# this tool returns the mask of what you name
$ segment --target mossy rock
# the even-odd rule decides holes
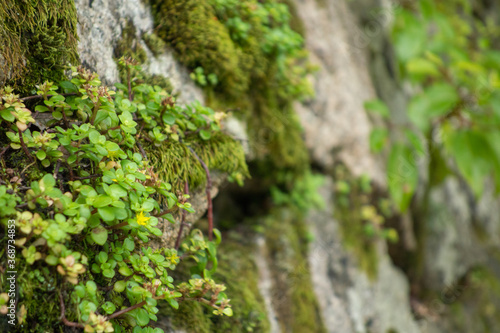
[[[59,81],[64,77],[65,65],[78,63],[77,48],[77,33],[76,29],[77,21],[76,9],[73,0],[53,0],[29,1],[5,0],[0,3],[0,39],[2,43],[0,47],[0,73],[4,72],[3,79],[0,74],[0,85],[11,85],[20,93],[24,95],[33,93],[35,85],[46,80]]]
[[[294,96],[288,94],[286,85],[278,74],[277,55],[272,52],[265,53],[262,46],[265,42],[266,33],[270,28],[264,25],[258,16],[250,14],[259,2],[255,0],[238,1],[239,17],[251,27],[245,40],[232,38],[230,29],[223,22],[224,15],[214,9],[210,0],[188,0],[184,1],[166,0],[149,0],[155,19],[157,36],[172,46],[179,61],[192,70],[202,66],[205,75],[217,74],[218,84],[213,87],[205,87],[207,104],[213,108],[235,110],[234,114],[247,122],[251,147],[257,158],[272,169],[283,169],[292,170],[298,174],[307,169],[309,158],[302,136],[302,129],[292,107]],[[292,22],[297,30],[301,30],[297,16],[292,14]]]
[[[131,58],[140,65],[144,65],[148,60],[146,51],[141,44],[141,37],[155,55],[157,55],[164,51],[165,43],[154,34],[139,36],[136,29],[131,20],[130,19],[122,30],[122,35],[120,39],[117,43],[114,49],[114,58],[116,62],[123,57],[124,58]],[[158,86],[171,94],[173,90],[173,86],[171,82],[167,77],[160,75],[150,74],[141,69],[139,70],[132,69],[130,74],[134,79],[134,84],[140,84],[144,83],[154,86]],[[124,67],[118,64],[119,76],[121,82],[127,82],[127,72]]]
[[[272,211],[264,221],[266,243],[268,248],[271,271],[273,276],[274,290],[273,305],[277,312],[279,323],[285,332],[310,333],[326,332],[320,314],[320,309],[313,288],[307,258],[307,229],[300,212],[296,208],[289,208],[278,208]]]
[[[343,242],[346,248],[353,253],[358,261],[359,266],[367,275],[372,280],[376,279],[378,272],[378,266],[379,260],[377,246],[378,239],[373,235],[367,234],[365,227],[367,224],[362,215],[363,206],[375,206],[376,198],[376,194],[370,189],[364,188],[362,180],[351,175],[343,165],[338,165],[335,170],[335,180],[337,183],[337,193],[335,196],[335,217],[339,222]]]
[[[189,68],[203,67],[207,74],[212,73],[216,74],[220,83],[219,90],[229,94],[235,99],[247,91],[249,84],[249,77],[244,72],[244,68],[248,68],[253,64],[248,64],[249,58],[244,55],[241,49],[234,44],[225,26],[217,20],[215,12],[207,1],[189,0],[185,1],[165,0],[151,0],[152,8],[157,26],[158,36],[173,46],[178,59]]]

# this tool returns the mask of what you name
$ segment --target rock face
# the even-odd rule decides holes
[[[305,29],[306,45],[311,55],[311,61],[320,67],[313,80],[316,95],[314,99],[304,104],[296,104],[295,108],[304,127],[306,143],[315,162],[328,169],[336,161],[343,161],[355,175],[366,174],[383,185],[384,180],[381,167],[370,153],[369,144],[369,136],[372,127],[363,106],[365,101],[375,98],[375,91],[371,81],[365,49],[358,48],[353,44],[357,27],[353,26],[354,18],[345,1],[327,1],[305,0],[296,2],[297,12],[304,24]]]
[[[360,270],[354,257],[344,248],[338,222],[334,219],[332,205],[334,188],[332,179],[328,179],[320,191],[328,207],[322,211],[312,211],[307,218],[307,223],[311,228],[315,240],[310,244],[309,257],[309,263],[316,295],[322,309],[323,319],[328,332],[335,333],[355,332],[359,333],[378,332],[382,333],[394,331],[398,332],[413,333],[421,332],[419,325],[413,317],[409,305],[409,289],[407,280],[401,272],[393,266],[384,246],[380,243],[378,249],[379,255],[378,274],[375,280],[371,281],[364,272]]]
[[[137,38],[147,53],[148,59],[144,69],[150,74],[162,75],[169,78],[174,88],[174,93],[180,93],[178,101],[182,103],[189,103],[196,100],[203,101],[203,96],[200,90],[189,77],[187,70],[174,59],[172,52],[166,50],[155,57],[141,38],[143,34],[153,33],[153,20],[149,7],[145,5],[143,1],[137,0],[110,1],[102,0],[75,0],[78,16],[78,25],[79,45],[78,50],[82,64],[96,71],[104,82],[109,85],[119,81],[118,70],[113,55],[114,48],[122,36],[122,32],[127,23],[131,22],[136,30]]]

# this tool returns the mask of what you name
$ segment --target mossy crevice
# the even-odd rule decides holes
[[[70,0],[54,0],[28,1],[5,0],[0,3],[0,39],[2,43],[0,47],[0,75],[0,85],[11,85],[21,94],[31,94],[35,85],[46,80],[59,81],[64,77],[65,66],[70,63],[74,64],[78,63],[77,46],[77,16],[74,2]]]
[[[334,216],[339,222],[340,229],[342,236],[342,240],[346,248],[352,252],[358,261],[359,266],[367,275],[371,279],[376,279],[378,271],[378,252],[377,245],[378,239],[367,233],[367,223],[363,216],[363,207],[370,205],[375,199],[372,195],[370,186],[365,182],[352,176],[344,166],[340,165],[335,168],[336,193],[334,201],[335,211]]]

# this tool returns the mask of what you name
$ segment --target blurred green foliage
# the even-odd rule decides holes
[[[491,43],[500,36],[500,31],[492,20],[479,20],[473,14],[470,2],[464,1],[435,2],[428,0],[421,0],[406,8],[398,8],[392,33],[400,78],[412,85],[414,93],[411,97],[407,109],[409,124],[391,124],[391,128],[399,132],[399,139],[391,145],[388,151],[387,175],[391,195],[402,212],[406,211],[417,188],[420,170],[424,168],[428,181],[427,188],[437,185],[448,175],[456,175],[466,180],[476,197],[483,193],[487,179],[491,179],[496,191],[500,189],[500,53]],[[376,129],[371,136],[371,146],[374,151],[382,151],[388,142],[388,130]],[[390,116],[387,108],[380,100],[366,103],[367,110],[376,113],[390,123]]]

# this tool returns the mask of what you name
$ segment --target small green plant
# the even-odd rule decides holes
[[[412,96],[408,104],[407,114],[410,122],[406,124],[394,124],[390,122],[389,110],[383,102],[377,100],[365,103],[366,109],[381,116],[401,138],[390,145],[387,166],[388,183],[391,195],[401,212],[406,212],[416,190],[419,177],[419,168],[423,166],[423,156],[427,156],[427,190],[438,184],[448,175],[457,175],[465,179],[477,198],[484,192],[485,179],[491,177],[496,190],[500,190],[500,158],[498,127],[500,120],[499,106],[500,101],[499,88],[500,63],[497,51],[492,48],[491,41],[499,35],[498,29],[473,18],[471,6],[464,3],[463,14],[458,14],[454,8],[426,0],[420,0],[413,10],[402,9],[398,12],[393,30],[393,39],[402,78],[415,87],[418,92]],[[371,133],[371,146],[374,151],[381,151],[389,142],[389,133],[386,129],[378,128]]]
[[[276,205],[290,205],[296,207],[300,210],[306,212],[310,209],[323,209],[325,205],[324,199],[318,191],[325,181],[323,176],[319,174],[314,174],[311,172],[306,172],[303,176],[297,179],[293,179],[293,183],[286,179],[294,175],[289,173],[282,173],[284,179],[280,182],[284,183],[293,184],[292,190],[288,191],[282,190],[276,186],[272,186],[270,189],[272,198]]]
[[[0,136],[9,143],[1,152],[0,193],[0,221],[6,228],[8,220],[15,220],[18,234],[16,244],[19,250],[18,266],[19,276],[20,309],[26,309],[28,319],[36,322],[43,311],[34,304],[34,294],[42,290],[58,300],[60,315],[48,319],[55,323],[60,319],[65,326],[84,328],[86,332],[111,332],[134,326],[133,332],[160,332],[146,326],[157,319],[157,301],[163,301],[178,309],[179,301],[198,301],[212,308],[214,314],[231,316],[232,312],[223,286],[210,279],[217,266],[217,246],[220,242],[220,232],[210,229],[209,240],[196,229],[180,247],[152,249],[148,241],[162,235],[160,223],[176,223],[172,213],[176,210],[194,212],[187,195],[175,190],[172,185],[158,178],[142,145],[162,146],[165,142],[208,141],[219,131],[220,115],[198,103],[184,107],[177,105],[173,97],[158,87],[134,83],[130,75],[126,84],[116,84],[116,92],[102,85],[97,75],[80,68],[73,68],[72,80],[56,84],[48,82],[38,86],[38,95],[22,99],[8,87],[0,91]],[[180,262],[190,260],[195,264],[189,282],[175,281],[170,274]],[[26,168],[20,173],[10,159],[15,155],[28,162]],[[120,63],[129,74],[136,65],[131,59],[122,59]],[[35,114],[24,105],[29,98],[43,101],[34,107]],[[38,122],[36,114],[49,113],[45,123]],[[204,166],[210,184],[208,168],[191,147],[187,146]],[[6,267],[6,258],[2,257],[2,266]],[[28,179],[24,171],[29,171],[31,175]],[[217,241],[211,241],[214,234]]]
[[[213,86],[217,85],[218,81],[217,75],[213,73],[206,75],[205,76],[204,69],[201,67],[197,67],[194,72],[193,71],[190,75],[191,79],[197,83],[201,86],[207,86],[208,83],[212,86]]]

